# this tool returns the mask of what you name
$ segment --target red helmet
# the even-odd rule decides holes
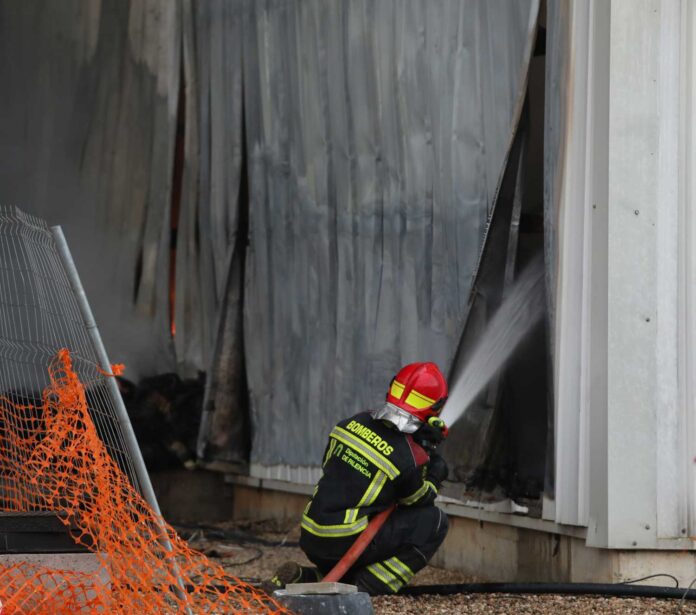
[[[425,423],[431,416],[438,416],[447,398],[448,392],[446,380],[436,365],[431,362],[420,362],[407,365],[401,369],[392,381],[386,398],[388,402],[409,413]]]

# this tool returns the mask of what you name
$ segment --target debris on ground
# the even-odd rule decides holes
[[[202,373],[195,379],[182,380],[176,373],[166,373],[143,379],[137,385],[121,376],[116,379],[125,404],[145,462],[150,472],[185,467],[190,470],[196,466],[196,443],[201,414],[204,393],[205,377]]]

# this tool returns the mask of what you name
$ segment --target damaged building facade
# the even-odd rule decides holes
[[[0,4],[0,78],[8,95],[0,103],[1,200],[63,227],[111,358],[126,364],[132,381],[176,372],[185,379],[207,372],[198,445],[199,457],[224,469],[235,489],[237,515],[299,513],[316,478],[327,432],[339,419],[382,402],[387,384],[402,364],[418,360],[435,360],[455,386],[493,316],[528,263],[543,258],[545,277],[538,290],[545,313],[451,431],[443,451],[452,469],[442,504],[454,521],[439,561],[494,580],[616,581],[657,571],[670,572],[688,583],[695,575],[692,552],[696,532],[694,306],[693,125],[695,12],[689,0],[498,0],[353,2],[136,0],[55,5],[33,2]]]

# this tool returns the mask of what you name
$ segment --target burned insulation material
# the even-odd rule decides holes
[[[119,378],[119,387],[148,470],[156,471],[183,467],[192,468],[196,461],[196,437],[200,420],[203,400],[204,380],[202,374],[196,379],[181,379],[176,373],[167,373],[143,379],[137,385],[123,378]]]
[[[175,360],[167,324],[168,211],[179,69],[179,44],[176,3],[107,2],[43,3],[32,1],[16,4],[0,3],[0,81],[5,95],[0,102],[0,179],[2,203],[18,205],[22,210],[62,226],[107,347],[112,357],[128,365],[129,377],[175,369]]]

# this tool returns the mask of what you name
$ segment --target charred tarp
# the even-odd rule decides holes
[[[32,1],[0,4],[0,81],[8,95],[0,103],[0,179],[4,198],[65,227],[110,354],[131,366],[132,380],[174,370],[185,376],[208,370],[209,431],[203,434],[214,458],[243,459],[251,432],[250,462],[257,475],[309,480],[318,465],[327,431],[339,418],[383,400],[385,385],[403,362],[434,359],[444,370],[450,369],[468,310],[471,284],[523,97],[538,9],[538,0],[386,1],[318,1],[100,2],[66,6]],[[174,176],[178,118],[184,122],[182,177]],[[174,324],[169,319],[171,258],[175,258]]]
[[[447,369],[451,363],[467,311],[469,291],[501,171],[521,105],[536,21],[536,2],[479,2],[444,3],[357,2],[351,3],[257,2],[249,7],[244,28],[245,90],[250,186],[250,228],[245,305],[246,357],[254,426],[251,462],[259,475],[294,478],[292,467],[317,466],[330,427],[341,417],[383,401],[386,385],[402,363],[429,358]]]

